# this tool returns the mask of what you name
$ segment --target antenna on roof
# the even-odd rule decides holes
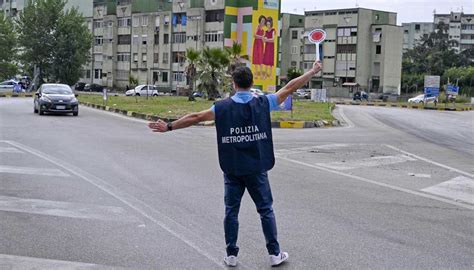
[[[359,5],[358,0],[356,0],[355,4],[355,8],[356,6],[358,9]]]
[[[435,16],[436,12],[436,9],[433,9],[433,13]]]

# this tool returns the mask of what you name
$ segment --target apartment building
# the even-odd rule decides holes
[[[284,13],[281,16],[281,30],[279,46],[280,72],[280,80],[286,80],[287,72],[289,68],[303,69],[302,61],[303,57],[304,40],[303,36],[304,32],[304,15],[301,15]]]
[[[474,14],[465,14],[462,12],[452,12],[449,14],[434,14],[434,23],[435,25],[442,22],[449,25],[449,39],[457,41],[457,46],[453,47],[459,52],[468,49],[474,49]]]
[[[4,13],[8,17],[18,18],[28,1],[29,0],[0,0],[0,13]],[[71,7],[75,7],[87,18],[92,17],[92,0],[68,0],[66,3],[65,9],[70,9]]]
[[[142,0],[94,0],[92,30],[94,34],[93,55],[92,63],[84,72],[83,82],[101,84],[111,88],[126,88],[129,84],[129,76],[137,78],[140,84],[154,84],[162,91],[179,91],[186,88],[186,49],[191,48],[199,50],[205,46],[210,47],[223,47],[224,0],[160,0],[156,1]]]
[[[413,22],[409,23],[402,23],[403,31],[403,51],[405,52],[415,47],[420,44],[423,37],[428,37],[434,30],[434,24],[431,22]]]
[[[371,92],[400,93],[403,32],[402,27],[396,25],[396,13],[360,8],[352,9],[327,10],[319,11],[305,11],[305,24],[303,62],[303,69],[308,70],[315,60],[316,46],[308,41],[307,34],[312,30],[318,28],[324,29],[328,34],[322,45],[323,71],[316,75],[309,84],[309,88],[321,88],[342,90],[344,86],[353,86],[358,85],[359,89]]]

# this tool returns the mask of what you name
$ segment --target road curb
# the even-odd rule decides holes
[[[399,108],[416,109],[427,110],[448,111],[470,111],[474,110],[474,108],[471,107],[467,108],[456,108],[434,107],[428,107],[416,105],[405,105],[386,103],[369,103],[347,102],[335,102],[336,105],[350,105],[367,106],[388,107]]]
[[[333,127],[337,127],[342,125],[339,120],[328,121],[322,120],[316,120],[314,121],[276,121],[271,123],[272,128],[295,128],[299,129],[306,128],[314,128]],[[166,121],[175,121],[176,119],[165,118],[154,115],[139,113],[131,111],[117,109],[109,106],[99,105],[91,103],[85,102],[80,102],[81,105],[96,109],[107,111],[119,114],[126,116],[149,121],[156,121],[160,119]],[[197,124],[197,126],[214,126],[214,121],[208,121]],[[335,105],[330,109],[334,109]]]
[[[0,98],[4,98],[19,97],[32,97],[35,95],[33,94],[13,94],[9,95],[11,94],[8,95],[4,94],[0,94]]]

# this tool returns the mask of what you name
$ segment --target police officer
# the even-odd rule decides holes
[[[238,215],[242,196],[247,189],[260,215],[262,227],[270,260],[272,266],[279,265],[288,259],[288,253],[281,251],[277,238],[277,230],[275,218],[272,206],[273,201],[267,173],[274,165],[275,160],[273,151],[273,147],[270,112],[278,107],[290,95],[305,84],[317,73],[321,71],[322,66],[318,60],[310,70],[301,76],[294,79],[276,93],[264,96],[255,96],[249,91],[253,84],[253,75],[250,69],[246,67],[239,67],[232,73],[233,83],[236,94],[230,98],[216,102],[210,109],[196,113],[189,114],[173,122],[167,123],[161,120],[148,125],[155,132],[168,132],[173,130],[185,128],[203,121],[215,120],[217,135],[218,151],[220,167],[224,173],[225,193],[225,213],[224,226],[227,256],[223,259],[228,266],[236,266],[239,249],[237,245],[238,227]]]

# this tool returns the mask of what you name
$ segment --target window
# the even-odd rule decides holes
[[[205,21],[208,22],[223,22],[224,18],[224,11],[223,9],[221,10],[212,10],[206,11],[206,15]]]
[[[133,44],[139,44],[139,36],[138,35],[134,35],[133,38]]]
[[[173,26],[178,26],[176,25],[180,24],[184,26],[187,24],[187,18],[186,13],[175,13],[174,15],[173,13],[172,22]]]
[[[162,75],[162,82],[168,82],[168,72],[165,71],[161,73]]]
[[[95,36],[94,39],[94,44],[95,46],[99,46],[103,45],[103,36]]]
[[[159,44],[159,34],[155,34],[154,37],[154,44],[157,45]]]
[[[220,32],[214,31],[212,32],[205,32],[204,39],[205,42],[223,42],[223,32],[219,31]]]
[[[154,56],[153,63],[159,63],[159,53],[154,53]]]
[[[142,62],[147,62],[147,54],[146,53],[142,53]]]
[[[168,64],[169,54],[170,53],[164,52],[163,55],[162,63],[164,64]]]
[[[130,53],[117,53],[117,61],[120,62],[130,62],[131,56],[130,58]]]
[[[148,26],[148,16],[142,16],[141,20],[142,18],[142,26]]]
[[[131,44],[131,35],[118,35],[118,45],[127,45]]]
[[[381,45],[376,45],[376,54],[381,54]]]
[[[315,44],[306,44],[304,47],[304,53],[307,54],[314,54],[316,53],[316,49],[314,45]]]
[[[142,45],[147,45],[147,35],[142,35]]]
[[[291,54],[297,54],[297,46],[292,46],[291,49]]]
[[[131,26],[131,18],[129,17],[125,17],[127,18],[119,18],[118,21],[118,27],[120,28],[124,28],[124,27],[126,28]]]
[[[183,73],[184,72],[173,72],[173,81],[182,82],[184,81],[185,77]]]
[[[173,52],[172,55],[172,59],[173,63],[184,63],[186,59],[185,58],[185,53],[183,52]]]
[[[97,79],[101,79],[102,77],[102,70],[100,69],[95,69],[94,72],[94,78]]]
[[[337,45],[336,51],[338,52],[336,53],[348,53],[355,54],[356,52],[356,45],[354,44],[339,44],[341,45]]]
[[[134,53],[133,56],[133,60],[134,62],[138,62],[138,53]]]
[[[418,31],[420,30],[420,24],[415,24],[415,30]]]
[[[140,23],[140,17],[134,17],[133,20],[133,27],[138,27]]]
[[[87,70],[86,73],[86,78],[89,78],[87,79],[91,78],[91,70]]]
[[[163,43],[165,44],[169,44],[169,34],[164,34]]]
[[[298,39],[298,31],[294,30],[292,32],[292,39]]]
[[[172,36],[172,43],[185,43],[186,41],[186,33],[184,32],[180,32],[176,33],[173,33]]]
[[[338,28],[337,36],[340,37],[346,37],[353,36],[357,36],[357,28]]]
[[[101,28],[102,28],[104,24],[102,19],[97,19],[93,21],[93,25],[94,29]]]

